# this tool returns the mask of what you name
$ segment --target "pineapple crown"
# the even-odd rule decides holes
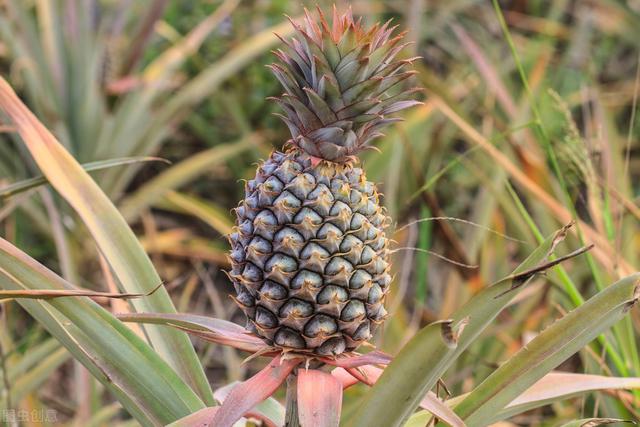
[[[387,90],[413,75],[416,71],[406,71],[404,67],[420,57],[394,61],[395,56],[410,43],[401,43],[406,32],[391,37],[397,26],[390,26],[390,20],[382,25],[377,23],[368,29],[364,29],[361,18],[355,22],[350,8],[343,14],[338,14],[334,4],[331,26],[319,8],[319,24],[306,10],[302,26],[289,18],[298,35],[289,41],[281,39],[286,48],[273,51],[280,61],[269,66],[285,90],[283,95],[273,99],[281,105],[286,115],[278,114],[287,125],[292,135],[289,144],[303,150],[310,155],[321,159],[340,163],[353,160],[355,155],[367,147],[371,140],[382,135],[380,129],[390,123],[401,120],[388,115],[420,103],[407,97],[420,89],[416,88],[389,95]]]

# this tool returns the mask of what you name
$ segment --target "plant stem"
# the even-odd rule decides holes
[[[300,427],[298,412],[297,391],[297,376],[295,373],[291,373],[287,378],[286,401],[285,423],[285,427]]]

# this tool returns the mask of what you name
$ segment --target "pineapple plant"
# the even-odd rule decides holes
[[[395,97],[385,91],[410,75],[392,55],[402,46],[387,25],[366,31],[348,14],[333,17],[331,30],[323,17],[317,26],[308,18],[273,70],[283,82],[286,94],[279,99],[293,134],[284,151],[273,153],[247,187],[246,200],[239,206],[237,230],[231,237],[236,298],[248,315],[253,332],[225,320],[174,311],[170,297],[161,286],[151,289],[160,279],[133,233],[107,196],[59,141],[36,119],[5,80],[0,76],[0,108],[20,135],[20,140],[48,181],[82,219],[111,270],[128,293],[104,293],[76,287],[0,237],[0,296],[5,302],[13,298],[66,348],[52,351],[48,342],[33,351],[52,354],[35,364],[51,367],[73,354],[141,425],[208,425],[233,427],[244,417],[251,426],[258,420],[267,425],[339,427],[343,390],[359,382],[371,386],[357,406],[352,404],[345,422],[352,426],[453,425],[485,426],[525,413],[558,401],[603,389],[616,405],[614,415],[631,418],[636,414],[637,396],[620,390],[639,388],[632,354],[606,331],[627,316],[640,297],[640,273],[629,274],[584,301],[566,274],[556,285],[566,285],[561,302],[567,296],[580,300],[576,308],[547,326],[466,393],[443,402],[436,393],[441,376],[468,360],[459,358],[471,347],[495,339],[486,333],[489,326],[535,276],[593,248],[606,260],[607,244],[587,245],[564,256],[556,253],[560,242],[568,236],[574,221],[547,237],[511,274],[479,290],[447,319],[426,325],[393,357],[379,350],[361,354],[347,352],[362,344],[384,318],[383,303],[389,284],[388,242],[384,233],[389,222],[374,185],[368,182],[356,159],[394,111],[416,104],[403,91]],[[241,383],[227,385],[213,393],[189,341],[159,325],[168,326],[212,342],[272,360],[263,369]],[[591,349],[585,353],[584,368],[597,361],[598,369],[616,367],[619,377],[561,371],[551,372],[595,339],[594,348],[602,347],[602,357]],[[113,313],[86,298],[138,298],[134,312]],[[159,329],[145,329],[150,342],[129,330],[121,321],[153,325]],[[619,273],[634,269],[625,258],[610,250]],[[287,389],[285,408],[269,397],[285,382]],[[573,420],[566,425],[584,425],[617,420],[611,418]],[[578,217],[576,223],[589,236],[600,236]],[[579,409],[558,415],[564,419],[585,412]],[[7,382],[1,401],[14,397]],[[24,357],[4,375],[11,380],[11,369],[28,362]],[[33,189],[33,179],[17,185]],[[526,219],[539,235],[534,220]],[[22,352],[11,350],[12,360]]]
[[[391,283],[388,242],[385,231],[391,221],[380,201],[380,194],[373,182],[368,181],[357,157],[380,133],[382,127],[399,120],[389,115],[420,103],[408,98],[419,89],[392,90],[415,73],[405,69],[415,58],[396,60],[396,55],[404,48],[403,33],[393,36],[394,29],[389,22],[366,29],[361,20],[354,20],[351,10],[339,15],[334,6],[331,24],[318,9],[319,23],[307,12],[301,26],[291,21],[297,34],[289,41],[283,39],[284,49],[273,52],[280,61],[269,66],[285,91],[275,99],[285,113],[280,116],[291,132],[283,152],[275,151],[258,167],[256,176],[245,184],[245,197],[236,209],[237,224],[229,238],[231,246],[229,275],[236,290],[235,300],[248,318],[247,327],[272,347],[311,355],[330,356],[352,351],[368,340],[387,315],[383,304]]]

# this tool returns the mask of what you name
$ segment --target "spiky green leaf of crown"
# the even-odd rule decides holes
[[[286,91],[281,97],[275,99],[282,107],[286,116],[280,115],[291,131],[292,137],[290,143],[311,155],[328,161],[341,162],[349,160],[368,145],[371,140],[382,135],[379,130],[386,125],[400,119],[388,117],[391,114],[420,103],[406,98],[419,89],[412,89],[390,96],[386,91],[416,73],[403,68],[417,58],[394,60],[395,56],[409,43],[401,43],[405,32],[392,37],[395,26],[391,27],[389,21],[382,25],[376,24],[366,31],[363,27],[361,19],[354,21],[351,10],[339,16],[334,6],[331,27],[319,9],[319,25],[306,10],[303,26],[291,21],[298,35],[289,41],[283,40],[286,49],[274,51],[281,62],[269,66]]]

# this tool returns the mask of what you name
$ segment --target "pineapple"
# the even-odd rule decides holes
[[[283,152],[274,151],[259,167],[256,176],[245,185],[246,196],[236,209],[237,225],[230,236],[232,269],[229,274],[236,291],[235,300],[248,317],[248,328],[274,347],[316,356],[331,356],[354,350],[369,339],[387,315],[383,304],[391,282],[388,244],[385,229],[391,221],[381,204],[375,184],[367,180],[356,156],[379,134],[382,127],[397,120],[388,115],[419,103],[405,98],[416,89],[388,95],[387,90],[415,73],[402,69],[415,58],[394,62],[394,57],[403,47],[402,34],[392,37],[395,27],[377,24],[366,30],[360,20],[355,21],[350,10],[340,16],[334,7],[331,27],[319,10],[319,25],[307,12],[302,26],[292,22],[298,37],[284,42],[286,51],[274,51],[280,62],[269,66],[286,92],[276,100],[285,112],[282,118],[292,135]]]

